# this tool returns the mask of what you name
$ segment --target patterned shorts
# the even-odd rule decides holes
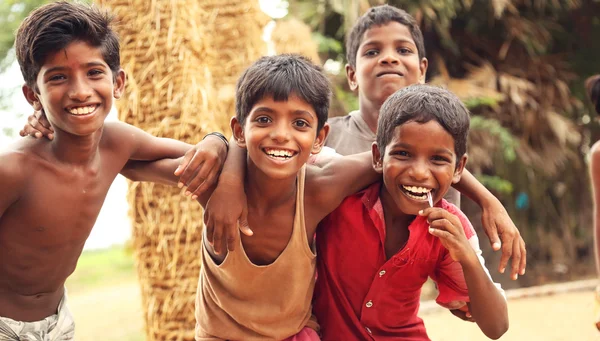
[[[61,301],[58,308],[58,313],[48,317],[41,321],[29,322],[21,322],[0,316],[0,341],[67,341],[74,340],[74,333],[75,323],[66,303],[66,290],[65,295]]]

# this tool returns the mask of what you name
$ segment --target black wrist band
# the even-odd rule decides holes
[[[227,138],[222,134],[218,132],[213,132],[206,134],[202,140],[207,139],[205,138],[211,135],[218,137],[224,142],[228,150],[229,146],[229,144]]]

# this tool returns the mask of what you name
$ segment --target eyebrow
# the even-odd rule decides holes
[[[368,40],[362,43],[361,46],[361,48],[366,46],[379,45],[383,43],[379,40]],[[398,39],[393,41],[395,42],[393,43],[408,43],[414,46],[416,46],[416,44],[414,41],[407,39]]]
[[[390,147],[390,150],[398,148],[410,149],[414,149],[412,145],[400,142],[395,144]],[[436,154],[445,154],[449,156],[450,156],[454,155],[452,151],[445,148],[437,148],[432,151]]]
[[[312,118],[316,117],[310,112],[305,110],[301,110],[299,109],[291,112],[292,114],[300,116],[301,115],[306,115]],[[254,112],[258,112],[275,113],[276,111],[269,107],[259,107],[255,109]]]
[[[46,74],[54,72],[68,70],[69,68],[62,66],[55,66],[57,67],[52,67],[44,71],[44,74]],[[87,68],[92,67],[97,67],[99,66],[105,68],[107,67],[105,63],[99,62],[90,62],[83,65]]]

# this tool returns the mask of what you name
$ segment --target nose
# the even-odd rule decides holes
[[[398,60],[397,52],[393,49],[384,49],[380,55],[379,63],[381,64],[388,65],[395,65],[399,63],[399,58]]]
[[[426,161],[424,160],[415,160],[411,166],[409,170],[409,175],[414,181],[418,182],[422,182],[426,181],[429,177],[431,173]]]
[[[71,82],[71,86],[68,92],[69,98],[76,101],[84,102],[92,96],[93,92],[91,87],[86,80],[78,77],[74,77]]]
[[[270,135],[269,135],[271,139],[279,143],[283,143],[288,141],[290,138],[290,130],[288,126],[282,122],[276,125],[273,125],[273,129],[271,130]]]

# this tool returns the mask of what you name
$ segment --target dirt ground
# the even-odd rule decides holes
[[[600,340],[600,334],[592,324],[593,318],[593,291],[582,291],[531,298],[509,299],[510,330],[499,340],[506,341],[589,341]],[[91,292],[73,294],[69,298],[69,304],[77,322],[76,336],[78,341],[116,340],[123,341],[143,341],[143,323],[139,289],[136,281]],[[475,325],[458,319],[445,310],[434,310],[423,315],[429,335],[433,341],[472,341],[487,340]]]

